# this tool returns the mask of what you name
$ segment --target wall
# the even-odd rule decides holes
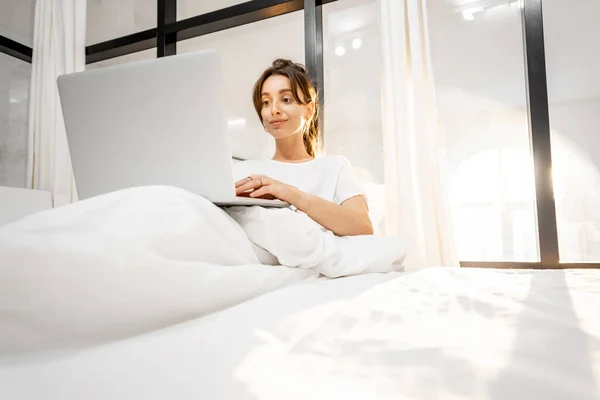
[[[0,52],[0,186],[24,187],[27,162],[27,133],[29,82],[31,71],[31,65]],[[0,0],[0,35],[4,36],[23,44],[31,47],[33,43],[33,24],[35,0]]]
[[[527,100],[522,39],[521,12],[518,3],[508,0],[430,0],[428,4],[431,47],[440,126],[444,139],[446,172],[451,193],[460,258],[464,260],[538,260],[534,195],[535,191],[526,106]],[[594,20],[600,13],[600,3],[593,0],[570,2],[558,0],[543,0],[548,81],[557,209],[561,257],[563,261],[600,261],[600,222],[598,218],[600,183],[600,82],[597,73],[600,69],[600,53],[594,50],[600,41],[600,30]],[[473,14],[473,19],[465,19],[462,12],[482,5],[490,6]]]

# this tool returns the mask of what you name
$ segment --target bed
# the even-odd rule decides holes
[[[121,209],[108,223],[101,217],[103,237],[78,224],[87,211],[100,212],[89,203],[75,207],[78,213],[56,210],[43,221],[36,217],[0,231],[0,257],[16,265],[26,255],[14,249],[28,248],[27,257],[18,268],[0,267],[0,399],[12,399],[343,399],[600,399],[600,271],[588,270],[543,271],[467,269],[440,267],[408,271],[366,272],[331,280],[311,270],[259,265],[219,267],[218,278],[208,264],[194,263],[192,249],[177,247],[178,260],[172,257],[174,248],[162,244],[154,253],[140,252],[155,242],[154,236],[144,236],[143,247],[134,247],[132,241],[115,245],[113,236],[127,214],[131,219],[131,209]],[[61,267],[73,262],[68,274],[54,266],[51,273],[38,268],[35,273],[23,272],[33,259],[38,264],[58,254]],[[86,242],[52,242],[45,251],[41,241],[50,230],[56,238],[58,220],[62,239],[71,232]],[[113,251],[110,258],[95,257],[102,262],[95,264],[90,254],[108,243]],[[148,263],[142,268],[131,268],[131,260]],[[131,197],[118,199],[119,204],[133,204]],[[128,255],[128,266],[116,262]],[[236,294],[224,297],[224,287]],[[193,297],[195,287],[203,295]]]
[[[4,360],[0,367],[0,396],[7,399],[110,399],[123,398],[158,399],[348,399],[599,399],[600,359],[600,303],[597,271],[509,271],[430,268],[406,273],[374,274],[291,285],[204,317],[125,339],[56,354]]]

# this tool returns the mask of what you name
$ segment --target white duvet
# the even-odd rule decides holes
[[[324,230],[304,215],[290,210],[268,210],[258,207],[229,209],[228,213],[199,196],[172,187],[143,187],[116,192],[34,215],[0,228],[0,357],[42,350],[57,350],[116,339],[167,326],[214,312],[292,283],[324,276],[334,277],[372,272],[385,272],[399,269],[405,253],[404,245],[395,238],[371,237],[339,238]],[[267,261],[282,263],[288,267],[264,265]]]

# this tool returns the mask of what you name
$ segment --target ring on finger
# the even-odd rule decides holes
[[[260,185],[259,187],[262,187],[263,185],[262,179],[259,179]]]

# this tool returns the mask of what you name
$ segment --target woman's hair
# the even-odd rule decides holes
[[[314,157],[318,148],[318,94],[315,86],[309,77],[304,66],[285,59],[276,59],[270,67],[265,70],[255,84],[253,90],[253,103],[260,120],[262,124],[263,122],[261,111],[262,109],[262,98],[261,93],[263,84],[270,76],[277,75],[281,75],[288,78],[291,85],[292,95],[297,103],[305,105],[312,102],[314,106],[314,112],[304,129],[303,136],[304,145],[309,155]],[[300,99],[298,95],[299,90],[302,94],[304,99]]]

